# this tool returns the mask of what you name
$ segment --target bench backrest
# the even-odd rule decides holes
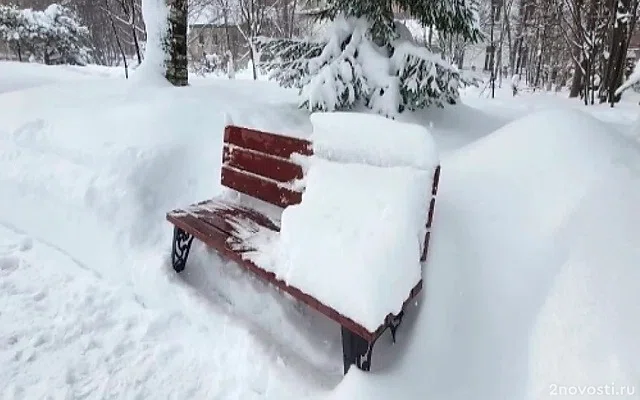
[[[295,153],[309,156],[313,154],[312,145],[310,141],[236,126],[226,126],[224,134],[224,144],[221,177],[221,183],[227,187],[283,208],[287,206],[300,203],[302,199],[302,193],[290,186],[292,181],[303,177],[303,168],[289,158]],[[435,201],[438,189],[441,168],[438,166],[434,172],[433,186],[430,191],[430,205],[426,218],[427,231],[425,236],[421,261],[426,260],[435,208]]]
[[[292,154],[312,155],[312,147],[310,141],[255,130],[236,126],[226,126],[224,133],[224,139],[223,160],[221,174],[221,181],[222,185],[280,207],[301,203],[301,192],[291,187],[291,182],[303,177],[303,168],[290,159]]]

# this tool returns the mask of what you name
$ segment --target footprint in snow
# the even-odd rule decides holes
[[[6,256],[0,256],[0,273],[5,274],[10,274],[14,271],[17,270],[20,264],[20,258],[13,256],[10,255]]]
[[[13,243],[6,245],[0,245],[0,257],[10,255],[17,252],[25,252],[31,250],[33,246],[33,239],[29,237],[22,237],[17,243]]]
[[[20,241],[19,246],[19,250],[23,252],[25,252],[31,250],[33,247],[33,239],[29,237],[25,237]]]

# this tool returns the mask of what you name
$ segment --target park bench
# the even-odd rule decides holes
[[[373,345],[386,329],[390,328],[394,342],[397,327],[401,324],[405,306],[422,290],[422,280],[408,293],[401,312],[396,315],[388,315],[376,330],[370,331],[347,316],[324,304],[319,300],[277,278],[275,274],[243,256],[245,252],[255,250],[243,241],[247,231],[268,230],[277,234],[280,228],[278,219],[241,202],[221,196],[168,212],[167,218],[174,226],[172,253],[172,266],[177,273],[184,269],[194,237],[215,250],[222,256],[233,261],[279,289],[338,323],[341,327],[344,369],[345,374],[352,364],[365,371],[370,369]],[[313,147],[310,141],[234,126],[226,126],[224,133],[223,162],[221,170],[221,184],[235,191],[270,204],[276,210],[281,210],[290,205],[302,202],[302,193],[287,183],[303,177],[303,167],[292,160],[292,154],[312,155]],[[422,252],[422,262],[426,259],[440,171],[439,165],[434,171],[433,188],[425,188],[425,193],[431,196],[429,209],[424,211],[427,231]]]

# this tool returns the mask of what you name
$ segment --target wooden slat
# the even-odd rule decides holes
[[[167,216],[167,220],[176,226],[195,237],[204,243],[211,247],[216,248],[227,246],[226,241],[229,239],[230,235],[216,229],[212,226],[192,215],[187,213],[181,214],[175,214],[169,213]]]
[[[300,165],[288,161],[284,159],[274,157],[253,151],[234,146],[225,145],[223,153],[223,163],[233,168],[243,170],[281,182],[289,182],[303,177],[303,171]]]
[[[277,182],[261,178],[261,177],[223,166],[221,172],[221,184],[227,187],[283,208],[287,206],[300,203],[302,199],[302,193],[279,186]]]
[[[312,155],[312,147],[310,142],[306,140],[260,131],[243,127],[233,126],[225,126],[224,142],[229,144],[267,154],[277,157],[288,159],[294,153],[299,153],[303,155]]]
[[[179,214],[186,212],[196,215],[199,218],[204,220],[209,224],[227,233],[231,234],[235,234],[235,227],[229,222],[235,220],[250,220],[264,227],[278,232],[281,228],[267,216],[255,210],[247,208],[235,203],[218,199],[211,199],[188,207],[187,210],[177,210],[173,212]]]

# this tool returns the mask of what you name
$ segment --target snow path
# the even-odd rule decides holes
[[[289,374],[280,362],[275,361],[259,346],[254,345],[252,334],[223,316],[215,333],[196,327],[182,313],[148,308],[125,287],[113,286],[84,268],[66,254],[41,242],[32,239],[5,226],[0,226],[0,315],[0,381],[9,383],[1,392],[1,399],[58,398],[201,398],[215,394],[222,398],[298,398],[305,394],[300,385],[284,387],[276,384]],[[229,366],[234,366],[235,374],[222,374],[214,372],[227,370]],[[215,342],[225,344],[224,349],[211,344]]]

